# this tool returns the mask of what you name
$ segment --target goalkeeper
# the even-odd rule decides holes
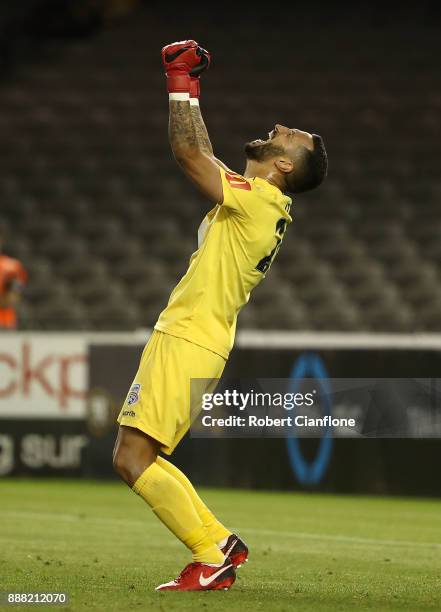
[[[157,590],[203,590],[228,589],[235,581],[235,570],[248,558],[248,550],[244,542],[219,522],[199,497],[187,477],[158,453],[171,454],[188,429],[194,415],[190,408],[190,379],[205,379],[208,383],[201,393],[213,391],[215,384],[221,376],[234,341],[237,315],[268,271],[292,219],[290,215],[291,200],[287,193],[295,194],[318,187],[327,174],[327,156],[321,136],[276,124],[265,139],[254,140],[245,144],[246,168],[243,176],[231,170],[215,157],[199,108],[199,75],[210,65],[210,55],[192,39],[165,46],[162,52],[169,96],[169,141],[177,163],[213,206],[199,227],[197,251],[192,255],[187,272],[174,289],[143,352],[138,370],[118,418],[119,429],[114,451],[114,467],[123,480],[144,500],[171,532],[189,548],[193,558],[176,579],[158,586]]]

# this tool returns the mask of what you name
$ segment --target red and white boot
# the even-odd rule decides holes
[[[235,567],[230,559],[227,557],[222,565],[214,565],[197,562],[189,563],[175,580],[158,586],[155,591],[196,591],[229,589],[236,579]]]
[[[249,553],[247,545],[235,534],[231,534],[228,538],[226,544],[221,548],[221,552],[225,555],[226,558],[230,558],[233,565],[235,569],[240,568],[242,564],[248,561],[248,555]]]

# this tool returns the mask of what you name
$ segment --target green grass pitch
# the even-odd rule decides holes
[[[224,523],[240,533],[250,546],[250,562],[238,571],[238,579],[230,591],[198,593],[155,593],[154,585],[174,578],[190,559],[188,552],[159,522],[143,502],[122,484],[78,481],[20,480],[1,480],[0,485],[0,591],[67,591],[70,596],[70,603],[61,607],[65,610],[103,610],[202,611],[220,610],[261,611],[408,610],[441,610],[441,509],[439,501],[306,494],[253,492],[234,490],[202,490],[202,495]],[[37,609],[55,609],[59,606],[37,606]],[[2,608],[22,610],[25,606]]]

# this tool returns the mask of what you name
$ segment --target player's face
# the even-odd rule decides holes
[[[257,139],[246,144],[245,151],[249,159],[254,159],[257,161],[263,161],[273,156],[279,155],[281,151],[287,152],[290,156],[294,156],[299,146],[303,146],[312,150],[314,145],[312,136],[310,133],[293,128],[289,128],[280,124],[276,124],[272,130],[268,134],[268,140]]]

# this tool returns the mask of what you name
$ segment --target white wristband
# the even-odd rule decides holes
[[[199,106],[199,100],[196,96],[195,98],[191,97],[190,100],[190,106]]]
[[[190,100],[190,96],[188,92],[172,92],[174,93],[169,93],[169,100],[172,101],[188,101]]]

